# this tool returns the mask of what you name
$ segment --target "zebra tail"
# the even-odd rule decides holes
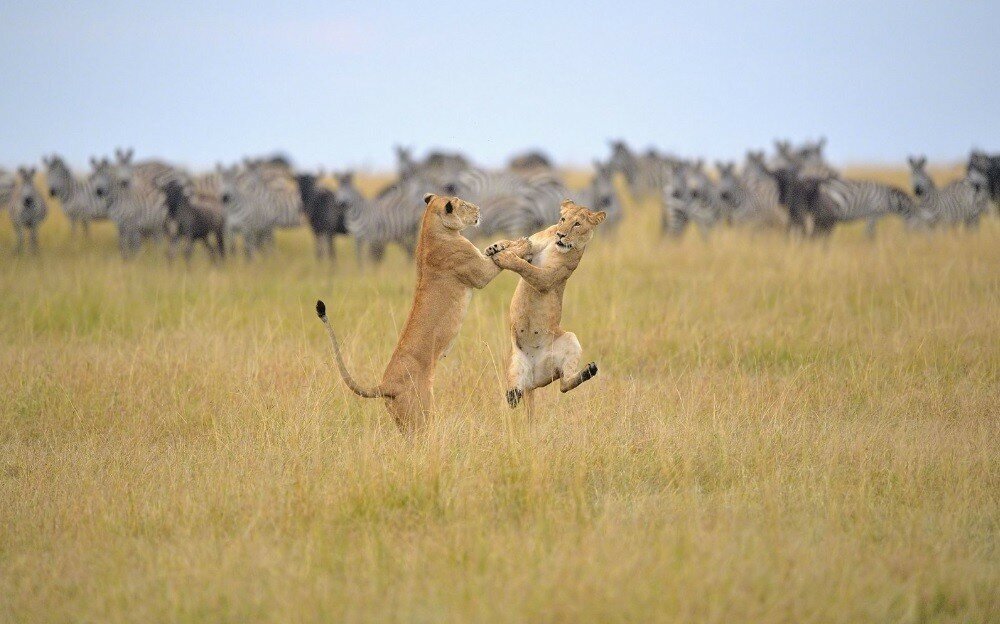
[[[318,300],[316,304],[316,311],[318,316],[323,323],[330,338],[334,352],[337,365],[342,378],[347,386],[357,395],[364,398],[394,398],[392,395],[384,391],[381,387],[377,386],[373,388],[366,388],[358,384],[353,378],[347,369],[341,353],[338,340],[326,314],[326,308],[325,304],[322,300]]]

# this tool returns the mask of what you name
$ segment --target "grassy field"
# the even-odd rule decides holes
[[[437,369],[437,420],[412,440],[401,436],[378,403],[350,396],[330,366],[329,344],[311,308],[324,297],[357,379],[375,380],[388,358],[411,297],[414,271],[397,251],[377,270],[359,274],[346,240],[336,268],[315,262],[308,233],[279,234],[277,253],[250,266],[238,259],[216,269],[200,254],[191,268],[165,266],[160,250],[148,250],[127,266],[118,259],[112,228],[99,227],[90,246],[72,240],[60,213],[44,225],[41,257],[12,257],[10,225],[0,224],[0,622],[475,622],[647,622],[998,622],[1000,607],[1000,221],[991,216],[977,232],[910,233],[887,221],[871,243],[857,226],[836,233],[828,245],[786,240],[782,235],[719,230],[707,241],[661,242],[651,209],[633,206],[617,236],[600,233],[568,287],[564,326],[576,332],[601,375],[569,395],[543,390],[534,423],[504,405],[505,313],[515,280],[506,274],[475,296],[454,352]],[[886,170],[878,176],[905,183],[902,172]]]

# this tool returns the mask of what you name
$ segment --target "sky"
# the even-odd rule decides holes
[[[904,163],[908,153],[924,153],[934,160],[961,160],[972,147],[1000,152],[1000,69],[996,31],[998,2],[698,2],[690,4],[568,1],[491,3],[457,2],[220,2],[209,5],[188,2],[3,0],[0,11],[0,167],[33,162],[56,151],[78,166],[119,146],[134,146],[138,157],[161,157],[198,167],[276,151],[288,153],[299,166],[385,168],[394,164],[393,145],[411,146],[418,154],[435,147],[462,150],[484,165],[501,165],[511,153],[539,147],[562,163],[585,164],[608,153],[608,139],[621,138],[638,148],[653,146],[685,156],[739,159],[747,149],[769,147],[774,139],[828,139],[828,155],[834,163]]]

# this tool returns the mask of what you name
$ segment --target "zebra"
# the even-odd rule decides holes
[[[386,248],[390,243],[399,245],[412,257],[415,252],[417,233],[425,205],[422,199],[428,184],[418,176],[412,175],[386,187],[374,198],[366,198],[354,185],[354,173],[349,171],[336,175],[337,188],[334,192],[334,201],[338,210],[344,211],[346,228],[354,239],[356,256],[359,266],[363,266],[366,251],[370,260],[377,264],[383,259]]]
[[[694,200],[688,177],[683,166],[665,182],[662,192],[661,215],[661,234],[678,238],[683,235],[691,219],[692,205]]]
[[[626,143],[620,140],[609,141],[612,152],[607,165],[613,173],[621,174],[630,190],[631,191],[637,177],[638,162],[636,157]]]
[[[953,182],[939,189],[926,171],[926,156],[912,157],[907,158],[911,169],[911,180],[918,203],[917,217],[924,225],[933,226],[939,225],[954,226],[962,224],[970,228],[977,227],[981,216],[988,211],[989,196],[986,182],[982,177],[975,174]]]
[[[302,200],[297,183],[285,167],[262,163],[250,163],[249,167],[234,165],[229,167],[217,166],[218,181],[218,196],[223,208],[227,233],[232,236],[240,235],[243,240],[245,256],[251,260],[255,253],[272,243],[274,229],[295,227],[301,224]]]
[[[42,195],[38,190],[34,183],[36,172],[35,167],[22,167],[18,169],[16,177],[8,174],[0,184],[0,205],[7,204],[10,221],[16,233],[17,239],[16,254],[22,253],[24,248],[24,231],[27,230],[32,253],[38,253],[39,249],[37,233],[38,227],[48,214],[48,207]]]
[[[594,160],[595,174],[589,186],[581,192],[581,204],[597,211],[604,211],[607,215],[604,227],[611,230],[616,229],[624,217],[622,203],[617,190],[614,185],[613,177],[614,173],[611,166]]]
[[[520,174],[508,171],[490,171],[478,169],[469,169],[461,174],[455,184],[446,186],[445,193],[457,195],[477,205],[480,209],[481,219],[478,234],[484,237],[502,235],[510,237],[529,235],[558,221],[560,201],[566,197],[566,191],[561,181],[550,172],[538,172],[530,174]]]
[[[507,168],[510,170],[520,172],[535,172],[541,170],[551,170],[554,168],[552,160],[544,153],[538,150],[532,150],[521,154],[516,155],[509,160]]]
[[[462,154],[433,151],[421,162],[414,159],[409,148],[398,146],[396,148],[398,167],[398,176],[401,181],[414,177],[421,179],[422,183],[429,184],[432,188],[427,192],[435,192],[454,180],[460,173],[472,166]]]
[[[896,214],[905,220],[911,219],[914,214],[915,207],[912,198],[902,190],[893,186],[865,180],[849,180],[835,177],[826,179],[820,183],[820,191],[828,196],[832,201],[832,216],[837,223],[866,219],[868,223],[866,231],[869,238],[874,237],[877,221],[882,217],[889,214]]]
[[[787,213],[778,202],[778,191],[775,181],[767,175],[763,152],[748,152],[741,173],[737,174],[734,166],[719,167],[718,198],[725,206],[725,211],[731,224],[739,226],[746,225],[765,227],[775,227],[783,229],[787,227]]]
[[[106,203],[95,194],[95,187],[89,180],[75,177],[63,159],[56,154],[42,160],[45,165],[49,196],[58,200],[71,225],[71,236],[75,236],[79,226],[84,239],[89,239],[89,227],[90,221],[107,220]],[[92,158],[91,162],[95,169],[99,166],[99,162]]]
[[[800,177],[807,177],[824,178],[837,175],[837,171],[826,162],[823,152],[826,144],[826,137],[821,137],[818,141],[812,142],[807,141],[795,148],[789,140],[779,140],[774,143],[776,151],[775,156],[770,164],[773,169],[795,169]]]
[[[661,231],[674,237],[680,237],[692,221],[697,226],[703,238],[707,237],[708,233],[722,218],[724,205],[719,199],[714,185],[704,169],[704,161],[698,160],[693,162],[682,162],[676,166],[670,178],[663,186],[663,200],[661,216]]]
[[[143,241],[148,239],[159,240],[166,231],[167,207],[162,189],[170,179],[178,179],[178,172],[168,165],[158,161],[133,162],[134,150],[116,150],[116,165],[103,160],[91,175],[90,180],[94,187],[94,194],[106,202],[106,213],[118,228],[120,251],[124,259],[129,259],[137,253]]]
[[[972,178],[976,178],[981,184],[985,184],[988,188],[990,198],[1000,211],[1000,155],[991,155],[974,150],[970,155],[966,173]]]

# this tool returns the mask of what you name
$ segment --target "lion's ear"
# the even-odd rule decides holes
[[[590,221],[595,225],[599,224],[605,220],[607,215],[605,211],[598,211],[600,212],[592,213],[589,216]]]
[[[425,204],[429,205],[433,199],[434,199],[435,195],[431,193],[426,193],[423,199],[424,199]]]
[[[454,210],[453,205],[451,200],[449,200],[445,205],[445,211],[447,214],[451,214]]]
[[[574,206],[575,206],[574,202],[570,199],[564,199],[560,205],[560,214],[563,215],[568,211]]]

